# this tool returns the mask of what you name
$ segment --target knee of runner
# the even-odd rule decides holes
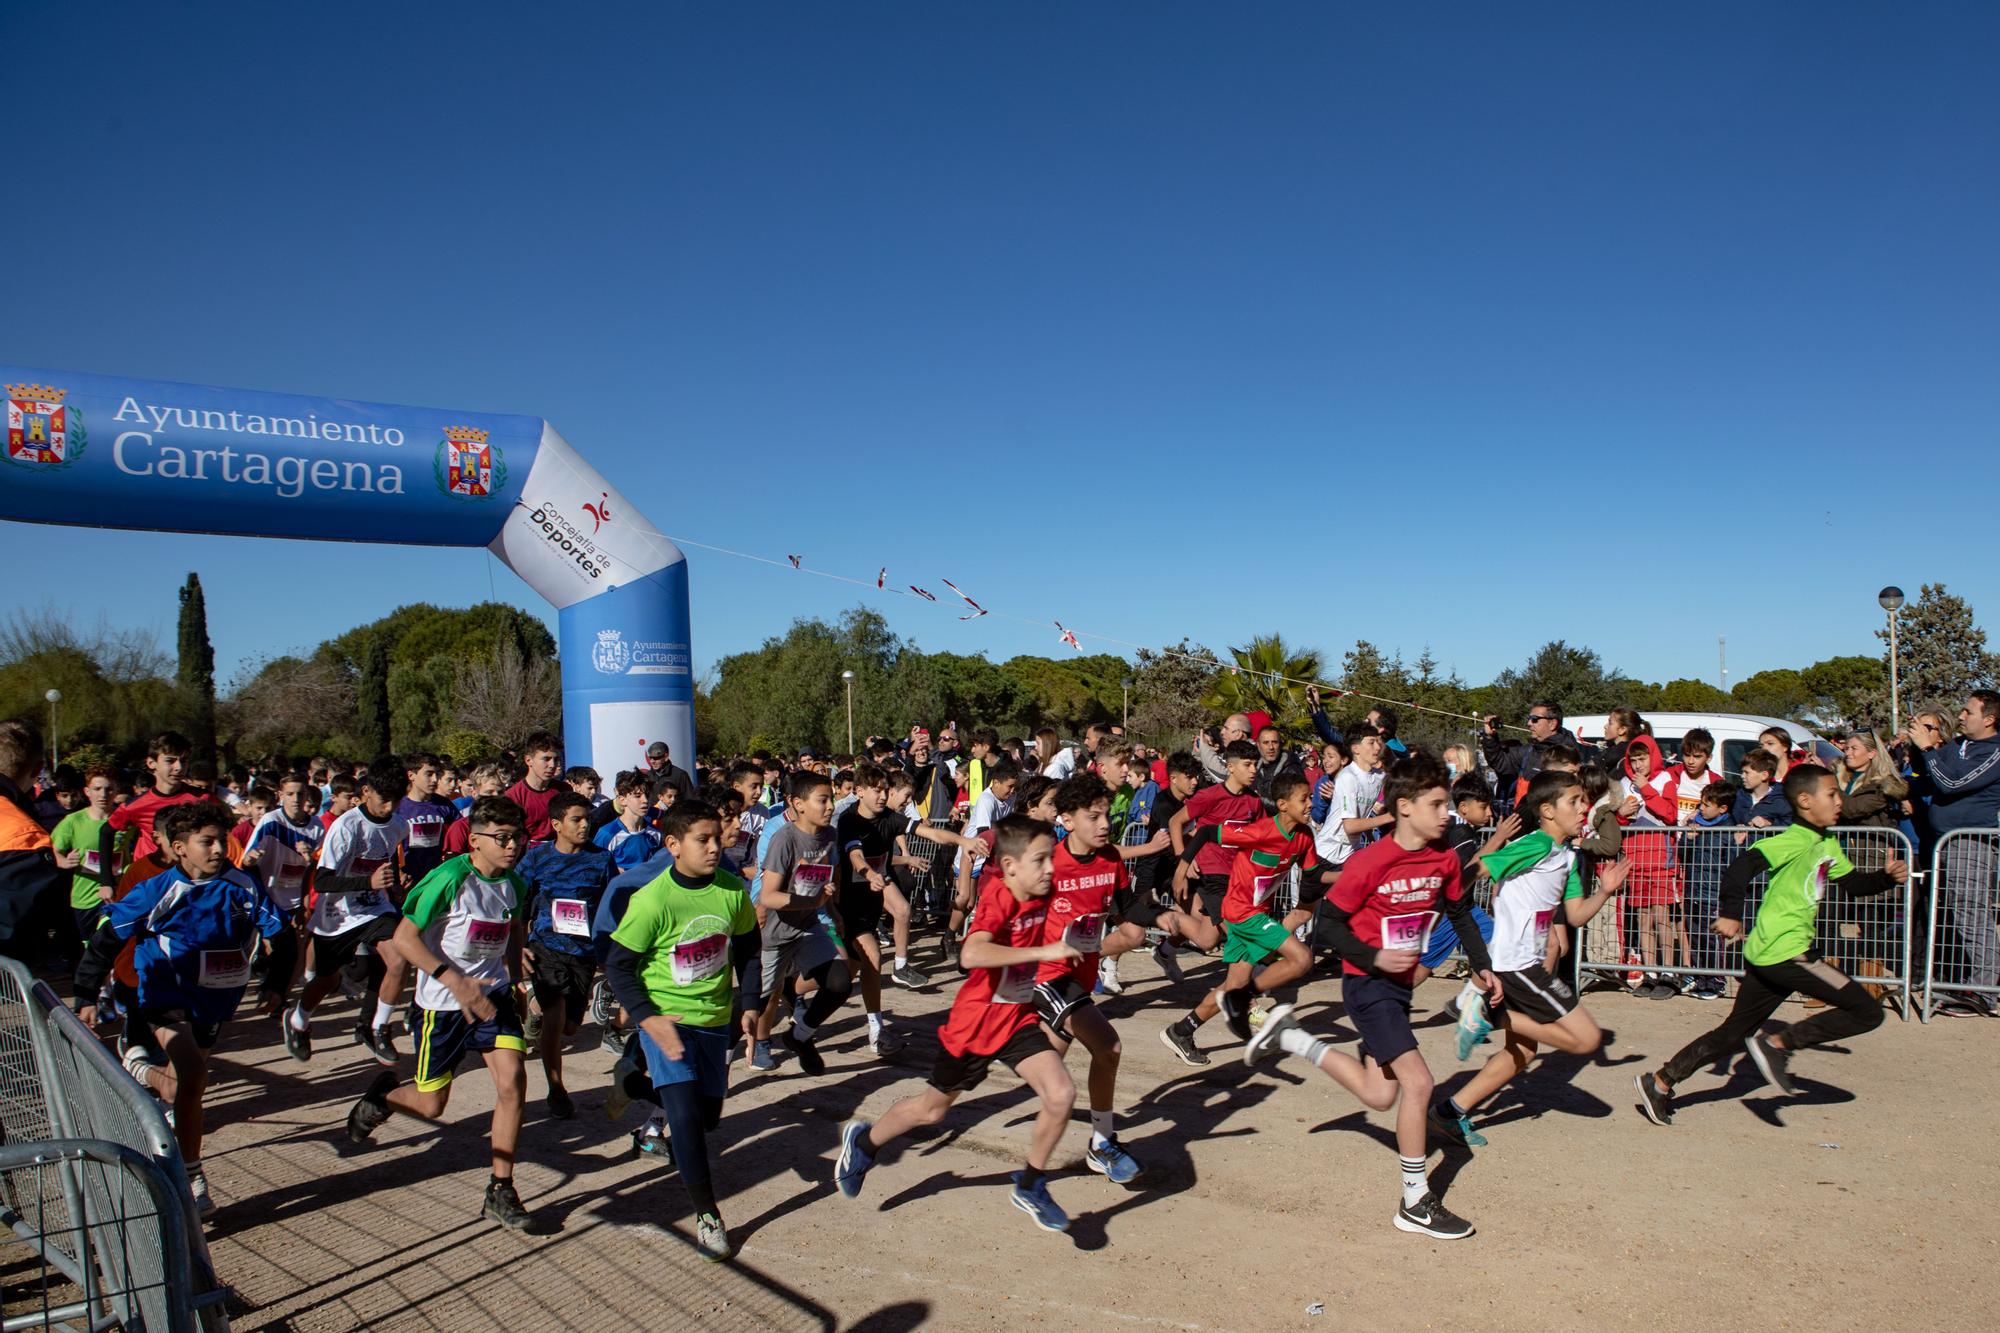
[[[1053,1090],[1043,1099],[1046,1110],[1066,1118],[1073,1112],[1076,1099],[1076,1091],[1073,1082],[1066,1081],[1063,1086]]]
[[[1431,1096],[1435,1089],[1435,1080],[1427,1067],[1420,1067],[1418,1070],[1407,1075],[1399,1073],[1397,1081],[1405,1096],[1422,1105],[1427,1105]]]
[[[1884,1010],[1881,1003],[1861,990],[1859,1002],[1850,1007],[1862,1032],[1871,1031],[1881,1026],[1885,1020]]]
[[[927,1098],[918,1105],[916,1112],[918,1123],[924,1126],[930,1126],[941,1122],[945,1117],[949,1109],[949,1102]]]

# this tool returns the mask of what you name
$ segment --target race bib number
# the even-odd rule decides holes
[[[430,848],[439,846],[443,824],[439,819],[424,819],[409,822],[409,845],[414,848]]]
[[[1100,952],[1103,929],[1103,917],[1101,913],[1094,913],[1076,917],[1065,928],[1063,940],[1065,944],[1083,954],[1095,954]]]
[[[510,928],[508,921],[492,921],[474,918],[467,922],[465,938],[465,957],[471,961],[487,961],[501,957],[508,943]]]
[[[889,858],[886,854],[872,857],[864,856],[864,863],[868,869],[879,875],[886,876]]]
[[[551,899],[551,920],[553,929],[559,934],[587,938],[591,935],[588,906],[584,900],[569,898]]]
[[[993,998],[993,1003],[1010,1004],[1026,1004],[1032,1001],[1037,964],[1027,963],[1008,966],[1002,969],[996,983]]]
[[[247,986],[250,978],[250,963],[244,951],[235,949],[201,951],[199,958],[198,985],[205,989],[239,989]]]
[[[86,850],[81,853],[80,865],[82,869],[93,874],[99,871],[101,864],[101,853],[97,850]]]
[[[1533,922],[1537,950],[1545,950],[1555,915],[1553,908],[1535,912]]]
[[[831,867],[826,865],[802,864],[795,866],[789,891],[793,898],[808,903],[817,901],[823,894],[831,880]]]
[[[1262,907],[1272,896],[1280,876],[1274,874],[1253,877],[1251,886],[1253,907]]]
[[[355,857],[351,863],[351,874],[358,876],[371,876],[383,866],[389,863],[389,858],[379,858]]]
[[[302,886],[305,872],[304,864],[288,863],[277,867],[273,870],[270,883],[273,888],[288,890],[296,890]]]
[[[677,985],[685,985],[715,977],[724,970],[728,936],[719,932],[698,939],[677,944],[672,949],[670,960],[672,978]]]
[[[1431,929],[1436,917],[1434,912],[1424,911],[1386,917],[1381,922],[1382,948],[1389,950],[1423,953],[1428,947]]]

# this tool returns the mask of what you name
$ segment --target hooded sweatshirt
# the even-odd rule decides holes
[[[1626,822],[1645,822],[1645,816],[1670,827],[1679,823],[1678,797],[1669,789],[1670,779],[1659,748],[1654,738],[1648,735],[1641,735],[1628,742],[1626,757],[1621,764],[1624,792],[1638,795],[1642,803],[1642,812]],[[1641,784],[1635,777],[1629,758],[1636,751],[1644,751],[1652,757],[1647,779]]]

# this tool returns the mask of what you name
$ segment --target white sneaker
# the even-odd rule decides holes
[[[1122,994],[1124,988],[1118,973],[1118,960],[1114,958],[1106,958],[1100,964],[1099,981],[1106,994],[1117,995]]]
[[[148,1057],[148,1052],[141,1044],[122,1040],[121,1062],[128,1073],[144,1088],[152,1089],[147,1077],[148,1072],[162,1068]]]
[[[217,1212],[217,1206],[210,1194],[204,1171],[198,1168],[188,1172],[188,1180],[191,1196],[199,1216],[204,1219],[212,1217]]]

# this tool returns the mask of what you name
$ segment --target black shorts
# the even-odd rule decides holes
[[[1133,887],[1114,897],[1114,909],[1119,919],[1149,929],[1157,926],[1160,913],[1166,909],[1160,905],[1150,889]]]
[[[413,1004],[409,1011],[409,1028],[416,1044],[414,1085],[421,1092],[432,1092],[449,1085],[460,1062],[468,1052],[480,1054],[502,1049],[525,1053],[526,1045],[514,1002],[513,986],[501,982],[486,992],[496,1008],[493,1017],[484,1020],[468,1017],[461,1009],[429,1010]]]
[[[209,1023],[193,1020],[185,1009],[173,1008],[134,1012],[127,1010],[130,1015],[126,1025],[126,1042],[151,1054],[154,1063],[166,1068],[170,1063],[155,1034],[155,1028],[187,1028],[199,1049],[204,1051],[211,1050],[217,1043],[221,1026],[220,1022]]]
[[[1034,989],[1035,1005],[1038,1018],[1057,1036],[1065,1040],[1072,1039],[1068,1027],[1070,1016],[1079,1008],[1093,1003],[1090,995],[1084,991],[1074,976],[1067,975],[1050,981],[1037,982]]]
[[[566,1022],[579,1022],[585,1018],[591,987],[597,970],[594,957],[563,954],[537,947],[530,979],[536,1000],[545,1013],[557,999],[564,1002]]]
[[[852,950],[861,937],[873,935],[886,914],[882,895],[871,890],[850,888],[840,894],[838,902],[844,940]]]
[[[1364,1053],[1372,1056],[1378,1065],[1386,1067],[1403,1054],[1419,1049],[1410,1022],[1412,987],[1388,977],[1344,975],[1342,981],[1342,999],[1347,1016],[1359,1032]]]
[[[1501,982],[1506,1009],[1536,1022],[1554,1024],[1576,1010],[1578,1000],[1568,984],[1553,976],[1539,963],[1516,971],[1496,971],[1495,975]]]
[[[969,1091],[983,1081],[991,1062],[998,1060],[1017,1070],[1023,1061],[1053,1048],[1038,1025],[1028,1024],[1015,1033],[999,1051],[985,1056],[969,1054],[957,1057],[941,1048],[929,1077],[928,1084],[942,1092],[952,1094]]]
[[[1201,905],[1206,914],[1219,928],[1223,925],[1222,904],[1228,889],[1229,875],[1200,875],[1196,891]]]
[[[344,968],[347,979],[357,985],[366,984],[371,968],[380,962],[374,946],[392,938],[401,917],[394,912],[370,919],[337,935],[314,935],[312,968],[316,974],[323,975]]]

